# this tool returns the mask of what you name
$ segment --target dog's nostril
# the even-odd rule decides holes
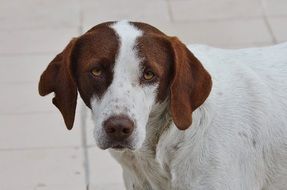
[[[130,133],[130,128],[123,128],[122,131],[123,133],[128,134]]]
[[[113,127],[108,127],[105,129],[107,133],[113,133],[117,130]]]
[[[127,116],[119,115],[117,116],[113,116],[108,119],[104,122],[104,128],[107,135],[112,139],[120,141],[125,139],[129,137],[132,133],[134,128],[134,124]]]

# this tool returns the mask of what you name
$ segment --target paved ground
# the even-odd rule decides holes
[[[51,103],[51,96],[44,98],[40,97],[37,92],[37,84],[40,74],[49,62],[67,43],[73,36],[77,36],[97,23],[110,20],[128,19],[149,22],[171,35],[177,35],[186,43],[205,43],[215,46],[233,48],[268,45],[287,40],[287,0],[148,0],[144,1],[134,0],[15,0],[0,0],[0,159],[0,190],[86,190],[88,185],[90,190],[118,190],[123,189],[120,167],[110,157],[107,152],[101,151],[95,147],[91,135],[90,121],[80,121],[79,116],[88,117],[86,112],[79,106],[76,124],[72,131],[67,131],[59,113]]]

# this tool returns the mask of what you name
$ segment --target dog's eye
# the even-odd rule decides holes
[[[145,71],[143,76],[145,80],[150,80],[154,78],[155,74],[151,71]]]
[[[95,76],[98,77],[102,75],[102,70],[99,68],[96,68],[92,69],[91,73]]]

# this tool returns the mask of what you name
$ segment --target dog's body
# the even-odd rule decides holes
[[[188,47],[192,54],[176,39],[168,37],[148,25],[136,23],[118,22],[96,27],[82,37],[71,42],[65,50],[57,56],[63,56],[60,64],[72,66],[72,76],[77,84],[72,83],[70,78],[61,78],[57,75],[59,71],[70,77],[70,72],[53,69],[55,64],[59,64],[57,57],[52,62],[41,78],[40,87],[40,93],[44,95],[54,91],[56,95],[54,102],[63,114],[67,126],[71,128],[73,121],[74,107],[67,103],[67,99],[74,102],[76,95],[70,96],[60,90],[57,84],[51,83],[51,76],[57,76],[64,86],[74,89],[76,85],[87,106],[92,109],[95,122],[95,135],[97,143],[102,149],[111,148],[111,153],[122,166],[125,184],[127,189],[146,190],[188,190],[285,190],[287,186],[287,49],[287,43],[271,47],[236,50],[224,50],[198,45]],[[102,30],[111,36],[98,38],[92,43],[101,43],[105,39],[104,49],[95,51],[108,58],[106,50],[110,53],[117,49],[112,55],[114,61],[110,64],[113,69],[113,77],[106,77],[111,70],[91,70],[96,79],[85,79],[86,75],[82,68],[91,68],[87,64],[93,55],[85,53],[95,47],[86,45],[92,41],[85,41],[91,34],[94,40]],[[142,65],[143,60],[148,60],[154,74],[143,71],[145,78],[138,79],[142,72],[138,65]],[[90,82],[98,84],[105,79],[107,83],[100,83],[107,86],[100,89],[89,87]],[[67,56],[75,63],[65,62]],[[122,42],[117,45],[111,42],[118,41]],[[171,66],[174,71],[169,73]],[[160,73],[155,72],[160,67]],[[128,117],[119,114],[125,113]],[[94,90],[95,96],[91,95]],[[71,51],[73,45],[75,50]],[[116,34],[112,32],[111,27]]]
[[[137,152],[127,151],[123,152],[111,151],[112,155],[117,159],[122,166],[127,189],[168,189],[221,190],[225,189],[236,190],[285,190],[287,186],[287,87],[287,43],[272,47],[235,50],[226,50],[213,48],[205,46],[189,46],[190,51],[200,60],[211,75],[213,80],[213,87],[210,95],[203,105],[194,112],[192,127],[184,132],[178,130],[168,118],[156,118],[152,125],[163,126],[162,122],[170,126],[161,132],[158,140],[152,134],[147,137],[152,143],[148,143]],[[156,128],[154,126],[147,127]]]

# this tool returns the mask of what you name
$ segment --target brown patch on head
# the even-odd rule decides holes
[[[168,97],[169,93],[169,85],[170,79],[172,76],[172,53],[170,50],[169,46],[170,46],[168,41],[164,37],[156,35],[152,35],[148,34],[144,35],[138,39],[138,43],[137,47],[139,52],[139,56],[143,59],[143,67],[149,69],[153,71],[157,77],[157,81],[159,84],[158,90],[157,99],[158,102],[162,102]]]
[[[90,106],[90,99],[95,93],[99,98],[108,86],[109,86],[112,80],[112,70],[119,45],[117,37],[113,30],[108,26],[113,23],[111,22],[98,25],[94,27],[82,36],[73,39],[62,52],[53,59],[41,76],[39,84],[39,91],[40,95],[44,96],[52,92],[56,93],[53,99],[53,102],[57,108],[61,111],[67,127],[69,129],[73,128],[77,98],[77,88],[87,106]],[[90,72],[94,67],[102,67],[105,77],[95,79]]]
[[[75,48],[76,54],[74,54],[73,58],[75,61],[73,65],[73,69],[74,75],[78,85],[78,89],[81,96],[88,107],[90,107],[90,101],[93,95],[96,95],[99,99],[111,83],[113,78],[113,69],[117,53],[118,53],[119,43],[118,38],[113,29],[101,24],[99,27],[95,27],[87,33],[78,39]],[[99,68],[102,72],[102,77],[94,77],[90,71],[95,68]]]
[[[131,24],[138,28],[140,30],[145,34],[143,35],[147,34],[145,35],[153,35],[166,36],[163,32],[156,28],[148,24],[140,22],[131,22]]]
[[[170,94],[170,109],[174,122],[178,128],[183,130],[188,128],[192,122],[192,112],[200,106],[206,99],[210,93],[212,84],[210,75],[208,73],[203,67],[199,60],[187,49],[187,47],[176,38],[167,36],[157,29],[149,25],[142,23],[132,23],[144,32],[144,35],[138,39],[138,43],[139,55],[143,58],[145,65],[152,68],[159,78],[158,101],[162,101],[166,99],[167,95]]]
[[[137,47],[139,52],[139,56],[143,59],[143,67],[148,67],[157,75],[159,84],[157,98],[157,102],[162,102],[168,97],[169,93],[169,88],[170,78],[172,78],[172,53],[170,43],[167,36],[162,32],[156,28],[152,26],[145,23],[137,22],[132,22],[133,25],[143,32],[143,36],[138,39],[138,43]]]

